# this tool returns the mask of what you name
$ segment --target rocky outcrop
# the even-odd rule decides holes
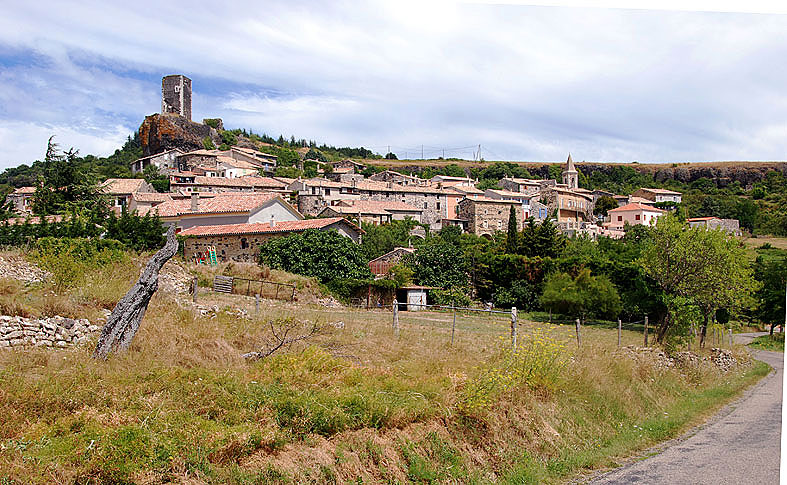
[[[191,121],[181,116],[173,114],[154,114],[146,117],[139,129],[139,135],[143,151],[143,156],[147,156],[176,148],[186,152],[205,148],[202,141],[209,136],[216,146],[221,145],[221,139],[217,130],[207,125]]]
[[[763,180],[768,172],[775,171],[787,176],[787,162],[715,162],[660,164],[633,163],[628,164],[583,162],[576,164],[577,169],[586,176],[590,176],[597,171],[608,174],[623,167],[652,175],[657,183],[672,179],[686,183],[690,183],[703,178],[711,179],[718,187],[724,187],[737,181],[744,187],[748,187],[755,183]],[[530,172],[534,177],[544,179],[550,178],[549,165],[560,165],[561,169],[565,164],[526,163],[519,163]],[[439,164],[427,162],[421,165],[395,165],[387,166],[385,161],[375,160],[370,163],[400,171],[419,173],[428,166],[439,166]],[[465,165],[466,175],[470,175],[470,168],[486,168],[489,164]]]
[[[86,319],[72,319],[59,316],[55,316],[50,318],[32,319],[15,316],[0,316],[0,349],[22,348],[29,347],[51,347],[62,348],[71,347],[88,341],[101,327],[92,324]]]

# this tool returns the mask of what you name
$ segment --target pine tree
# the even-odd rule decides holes
[[[512,204],[510,208],[506,241],[506,254],[516,254],[518,250],[518,228],[516,216],[516,207]]]

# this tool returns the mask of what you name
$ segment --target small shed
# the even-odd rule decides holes
[[[397,297],[401,303],[399,308],[408,311],[421,311],[425,309],[422,305],[427,305],[427,290],[434,289],[433,287],[419,286],[408,286],[400,288],[397,292]]]

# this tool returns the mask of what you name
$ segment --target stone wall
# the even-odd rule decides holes
[[[195,252],[206,252],[209,246],[214,246],[216,250],[217,260],[220,262],[235,261],[240,262],[257,262],[261,245],[271,239],[276,237],[280,237],[287,234],[277,233],[269,234],[237,235],[205,236],[195,236],[184,238],[184,254],[187,260],[190,260]]]
[[[57,316],[49,318],[31,319],[20,317],[0,316],[0,349],[32,347],[38,347],[42,346],[64,348],[86,342],[102,328],[92,324],[86,319],[73,319]]]
[[[464,199],[459,204],[459,218],[468,221],[467,232],[478,235],[492,235],[498,231],[507,231],[510,212],[510,207],[514,204],[517,221],[517,226],[520,230],[524,224],[523,212],[519,203],[513,203],[509,201],[490,202],[486,201],[481,202],[471,199]]]

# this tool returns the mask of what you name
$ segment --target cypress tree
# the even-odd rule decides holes
[[[518,229],[516,215],[516,208],[512,203],[510,209],[507,233],[506,242],[506,254],[516,254],[518,250]]]

